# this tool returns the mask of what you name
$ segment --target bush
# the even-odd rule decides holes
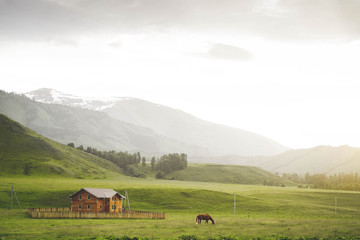
[[[165,175],[163,172],[159,171],[158,171],[155,176],[157,180],[158,179],[163,179]]]
[[[178,237],[179,239],[184,240],[197,240],[197,237],[194,235],[182,235]]]

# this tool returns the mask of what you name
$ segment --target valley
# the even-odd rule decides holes
[[[358,227],[360,223],[360,193],[355,191],[327,190],[299,187],[296,183],[258,167],[250,166],[249,161],[270,164],[266,159],[273,159],[273,166],[289,163],[285,156],[316,156],[320,159],[323,153],[329,153],[326,148],[320,147],[308,150],[292,150],[279,155],[258,157],[240,157],[246,165],[235,165],[237,157],[225,157],[227,164],[190,163],[184,168],[167,172],[160,178],[147,157],[148,162],[140,163],[140,155],[133,153],[139,161],[121,167],[115,162],[100,157],[102,152],[92,148],[80,150],[77,145],[59,143],[42,135],[0,113],[0,160],[2,168],[0,174],[0,237],[6,239],[110,239],[138,239],[254,239],[345,239],[356,239],[360,234]],[[26,212],[26,208],[70,207],[68,196],[84,187],[113,189],[121,193],[128,192],[131,209],[143,211],[166,212],[166,220],[122,219],[32,219]],[[215,225],[195,225],[195,215],[208,212],[215,220]],[[356,160],[356,148],[343,147],[335,159],[342,159],[340,156]],[[13,185],[23,210],[14,203],[11,211],[9,194]],[[38,114],[52,105],[33,103]],[[65,112],[75,113],[72,108],[64,107]],[[127,176],[131,167],[135,177]],[[31,120],[27,112],[22,119]],[[29,101],[23,98],[17,98],[23,101]],[[104,150],[103,154],[111,153]]]

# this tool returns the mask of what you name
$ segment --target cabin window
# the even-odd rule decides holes
[[[112,201],[114,201],[114,197],[112,197]]]
[[[116,205],[114,205],[114,210],[116,210]]]
[[[81,205],[78,205],[78,209],[81,210]]]
[[[87,208],[89,211],[90,209],[90,205],[88,203]]]
[[[78,199],[81,200],[82,198],[81,194],[79,194]]]
[[[100,205],[100,210],[102,210],[102,205]]]
[[[116,195],[114,198],[114,201],[116,201]]]
[[[88,200],[92,199],[91,198],[91,195],[89,193],[88,195]]]

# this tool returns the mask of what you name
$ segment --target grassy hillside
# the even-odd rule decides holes
[[[322,237],[343,239],[342,237],[354,237],[360,235],[359,223],[360,193],[352,192],[258,186],[246,185],[159,180],[153,179],[138,179],[121,176],[111,179],[90,179],[48,178],[28,176],[20,177],[0,177],[0,237],[7,239],[89,239],[93,237],[120,236],[127,235],[133,237],[146,237],[152,239],[177,239],[181,235],[194,235],[201,239],[214,239],[220,235],[242,237],[246,239],[262,238],[283,239],[306,237]],[[9,192],[13,184],[23,208],[32,207],[70,207],[69,195],[83,187],[112,188],[123,194],[127,189],[132,209],[166,212],[166,220],[65,219],[31,219],[24,211],[16,210],[9,210]],[[215,219],[216,225],[195,225],[195,216],[200,213],[208,213]],[[334,200],[337,196],[337,211],[335,216],[334,207]],[[234,192],[236,196],[236,212],[234,215]],[[216,239],[234,239],[222,237]],[[280,238],[284,236],[289,238]]]
[[[278,185],[285,184],[284,179],[262,169],[257,167],[247,166],[216,165],[204,164],[192,164],[186,168],[187,169],[175,171],[165,176],[166,179],[173,179],[185,181],[195,181],[212,182],[227,183],[250,184],[267,184]]]
[[[107,161],[78,150],[55,142],[42,136],[1,114],[0,115],[0,156],[1,170],[0,175],[15,175],[19,174],[32,175],[59,175],[75,177],[99,177],[112,176],[121,172],[119,168],[113,164]]]
[[[200,182],[234,183],[238,184],[269,185],[274,185],[281,186],[282,184],[287,185],[294,185],[294,183],[290,182],[283,178],[262,169],[258,167],[248,166],[223,165],[215,164],[189,164],[185,169],[181,170],[177,170],[165,175],[162,179],[173,180]],[[142,175],[147,177],[145,178],[155,178],[157,171],[155,170],[152,171],[150,165],[143,166],[141,164],[137,165],[131,165],[137,175]]]

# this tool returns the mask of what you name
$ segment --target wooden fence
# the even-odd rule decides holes
[[[99,219],[165,219],[166,215],[165,213],[150,212],[144,211],[126,210],[121,213],[97,212],[74,212],[70,211],[70,208],[30,208],[26,211],[34,218],[76,218]]]

